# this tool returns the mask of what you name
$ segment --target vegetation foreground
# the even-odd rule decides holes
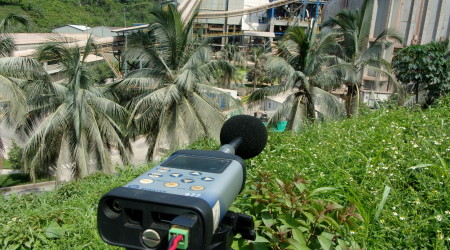
[[[249,170],[246,187],[234,203],[233,210],[251,214],[255,218],[258,237],[254,243],[236,239],[233,248],[246,249],[304,249],[308,248],[339,249],[357,248],[380,249],[400,249],[423,248],[445,249],[450,247],[450,182],[448,165],[450,152],[450,98],[446,97],[427,110],[398,108],[394,109],[384,108],[355,119],[314,125],[299,134],[283,133],[271,133],[265,150],[257,157],[247,161]],[[146,166],[139,169],[126,168],[113,175],[97,174],[65,185],[55,191],[34,195],[0,197],[0,246],[4,249],[39,248],[104,249],[108,247],[99,237],[96,226],[97,203],[102,194],[117,186],[123,185],[151,166]],[[190,146],[195,149],[216,149],[218,145],[209,139]]]

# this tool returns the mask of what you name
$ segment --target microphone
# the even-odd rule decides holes
[[[238,115],[234,116],[226,121],[223,126],[220,133],[220,140],[222,145],[227,144],[232,145],[236,150],[235,154],[239,156],[244,159],[252,158],[256,156],[261,153],[265,146],[267,142],[267,132],[266,128],[262,122],[258,119],[254,117],[246,115]],[[242,141],[238,145],[237,142],[240,137]]]
[[[267,130],[263,123],[255,117],[244,115],[238,115],[227,120],[222,127],[220,135],[221,146],[217,151],[199,150],[178,150],[167,159],[122,187],[115,188],[104,195],[99,202],[97,217],[99,234],[106,243],[133,249],[167,249],[175,236],[182,236],[177,249],[212,249],[232,242],[232,237],[237,233],[241,233],[244,239],[255,239],[252,216],[233,213],[228,210],[234,200],[244,187],[246,178],[246,166],[243,159],[249,159],[261,153],[267,143]]]

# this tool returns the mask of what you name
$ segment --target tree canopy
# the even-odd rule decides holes
[[[141,34],[148,37],[138,40],[145,43],[133,48],[126,52],[126,60],[130,62],[136,62],[143,67],[129,73],[124,80],[114,84],[114,90],[117,94],[134,93],[126,95],[133,98],[128,102],[128,106],[132,112],[129,124],[129,134],[134,135],[145,135],[150,146],[147,155],[147,159],[153,159],[162,153],[193,142],[201,136],[208,136],[218,138],[220,130],[225,118],[211,98],[211,93],[217,95],[224,94],[211,86],[217,83],[213,72],[227,72],[231,73],[234,69],[230,63],[224,60],[213,60],[210,46],[200,41],[195,41],[192,31],[193,19],[186,23],[182,22],[181,15],[173,4],[165,7],[155,7],[150,13],[151,20],[150,31],[146,34]]]
[[[393,58],[392,65],[395,71],[395,75],[402,83],[406,85],[409,91],[415,93],[415,103],[430,105],[438,97],[450,91],[450,51],[449,40],[442,42],[434,42],[424,45],[412,45],[398,51]],[[423,96],[422,100],[419,100],[419,96]]]

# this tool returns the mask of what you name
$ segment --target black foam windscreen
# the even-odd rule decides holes
[[[233,139],[240,137],[243,139],[242,143],[236,150],[235,154],[239,156],[244,159],[248,159],[253,157],[259,154],[264,148],[266,144],[267,140],[267,132],[266,128],[260,119],[251,116],[245,115],[238,115],[232,117],[225,122],[221,130],[220,135],[220,140],[222,145],[230,143]]]

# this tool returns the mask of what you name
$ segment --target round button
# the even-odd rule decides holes
[[[205,189],[205,187],[201,186],[191,186],[191,188],[189,189],[196,191],[201,191]]]
[[[168,182],[164,184],[164,186],[174,188],[172,187],[177,187],[178,185],[178,183],[174,182]]]
[[[166,172],[170,171],[170,169],[165,167],[160,167],[162,168],[158,168],[157,171],[160,172]]]
[[[152,178],[157,178],[162,177],[162,174],[158,173],[154,173],[147,175]]]
[[[190,172],[190,175],[195,176],[201,176],[202,175],[201,172]]]
[[[153,180],[149,179],[142,179],[141,178],[140,183],[144,184],[148,184],[153,183]]]
[[[182,179],[181,182],[186,183],[192,183],[196,180],[187,178],[186,179]]]
[[[169,175],[172,177],[178,177],[176,178],[181,177],[183,176],[183,175],[179,173],[173,173]]]
[[[210,177],[203,177],[201,180],[208,182],[210,182],[214,180],[214,178]]]

